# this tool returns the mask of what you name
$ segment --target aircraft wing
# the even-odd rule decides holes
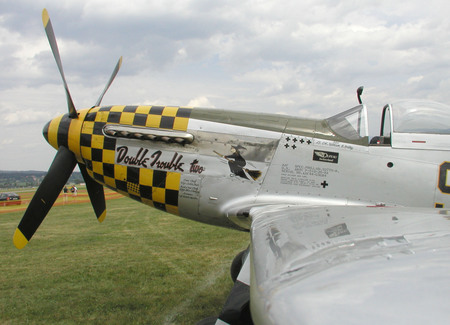
[[[251,271],[250,300],[252,316],[255,324],[425,324],[446,324],[450,318],[448,299],[450,295],[450,210],[374,207],[304,207],[280,205],[266,207],[253,208],[250,213],[252,218],[251,235]]]

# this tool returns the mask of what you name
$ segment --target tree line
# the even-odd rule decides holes
[[[0,188],[4,189],[7,188],[13,188],[32,187],[39,186],[42,181],[47,173],[46,171],[0,171]],[[80,172],[74,171],[68,181],[69,184],[79,184],[84,182],[82,176]]]

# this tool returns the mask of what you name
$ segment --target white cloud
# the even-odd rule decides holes
[[[411,84],[420,82],[425,77],[421,76],[415,76],[408,78],[407,83],[409,85]]]
[[[188,105],[186,106],[191,107],[207,107],[214,108],[214,106],[209,100],[206,96],[199,96],[201,97],[197,97],[189,101]]]
[[[0,148],[6,145],[9,145],[13,143],[13,140],[11,139],[2,139],[0,142]]]

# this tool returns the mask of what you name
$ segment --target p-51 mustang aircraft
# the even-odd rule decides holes
[[[100,222],[106,217],[104,186],[143,203],[179,216],[201,222],[250,232],[250,247],[235,258],[232,267],[235,284],[216,324],[253,323],[257,324],[414,323],[447,323],[450,318],[448,299],[450,295],[450,213],[446,210],[450,205],[450,107],[438,103],[412,101],[386,105],[383,109],[380,134],[369,141],[366,106],[361,101],[362,87],[358,91],[359,105],[327,119],[315,120],[279,115],[172,106],[99,106],[121,65],[120,59],[106,87],[92,108],[76,110],[69,92],[48,13],[43,10],[43,23],[65,87],[69,112],[50,121],[44,128],[44,138],[58,151],[48,173],[32,200],[14,235],[14,245],[21,249],[27,244],[46,215],[77,163],[82,172],[93,207]]]

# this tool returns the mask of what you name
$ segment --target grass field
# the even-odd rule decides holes
[[[201,224],[170,215],[125,198],[107,200],[108,215],[102,224],[97,223],[90,203],[55,205],[29,244],[22,250],[17,250],[12,243],[12,235],[24,211],[11,211],[0,213],[0,324],[76,324],[80,323],[105,324],[194,324],[202,318],[218,314],[232,286],[228,270],[233,257],[248,245],[248,234]]]

